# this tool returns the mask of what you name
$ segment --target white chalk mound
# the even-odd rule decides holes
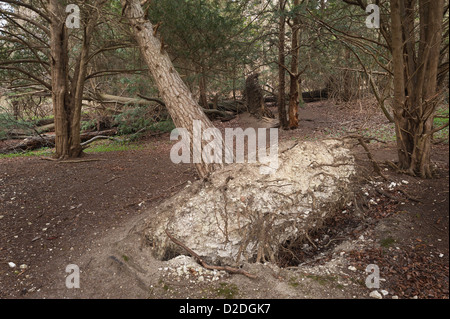
[[[300,142],[294,147],[279,154],[279,167],[276,172],[266,175],[260,174],[260,164],[232,164],[212,174],[207,182],[199,181],[191,185],[150,212],[145,233],[146,241],[152,245],[155,257],[159,259],[169,259],[186,252],[183,248],[173,242],[166,234],[166,230],[173,236],[206,260],[220,264],[238,264],[244,262],[275,261],[280,244],[288,240],[294,240],[321,226],[324,220],[336,212],[352,194],[352,177],[356,174],[354,158],[341,140],[325,140],[311,142]]]

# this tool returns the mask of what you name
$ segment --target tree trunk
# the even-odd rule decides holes
[[[123,10],[130,23],[137,42],[141,50],[144,59],[152,75],[176,127],[180,128],[184,128],[188,131],[192,142],[194,120],[201,121],[202,129],[211,128],[215,128],[199,105],[195,100],[192,94],[175,69],[165,49],[160,40],[153,35],[153,25],[146,19],[139,0],[122,0]],[[207,163],[202,156],[200,162],[195,164],[198,173],[201,178],[205,177],[210,173],[218,166],[222,167],[222,164]],[[191,143],[190,148],[192,154],[201,154],[203,144],[207,144],[202,139],[202,143]],[[214,140],[218,140],[222,138],[215,130]]]
[[[279,50],[278,60],[279,64],[278,69],[279,78],[278,89],[278,102],[277,100],[278,108],[278,112],[280,124],[280,128],[287,129],[288,127],[288,123],[286,110],[285,87],[286,84],[285,81],[285,27],[286,19],[284,15],[284,11],[286,3],[286,0],[280,0],[279,3],[280,10],[279,25],[279,37],[278,52]]]
[[[96,20],[98,14],[95,9],[95,17],[91,16],[83,30],[84,34],[81,51],[76,61],[73,77],[69,80],[69,75],[70,69],[69,64],[68,31],[65,25],[65,8],[61,1],[55,0],[50,0],[48,8],[51,15],[52,22],[50,27],[51,41],[50,45],[52,60],[51,68],[52,86],[52,96],[55,124],[55,146],[56,150],[55,157],[61,159],[80,156],[82,152],[80,133],[81,112],[83,91],[84,87],[91,36]]]
[[[199,99],[199,103],[203,108],[208,109],[209,107],[209,105],[207,95],[207,87],[205,73],[204,75],[203,68],[200,74],[199,72],[199,91],[200,95]]]
[[[295,13],[293,21],[292,34],[291,62],[290,85],[289,115],[289,128],[292,129],[298,128],[299,122],[298,118],[299,96],[299,85],[298,78],[299,80],[298,68],[299,46],[299,41],[300,19],[299,15]],[[294,0],[294,11],[300,4],[300,0]]]
[[[431,154],[432,136],[434,132],[433,125],[433,120],[438,101],[437,82],[440,47],[442,40],[442,25],[444,4],[442,0],[431,1],[420,0],[418,9],[420,18],[419,27],[419,40],[418,53],[416,49],[414,18],[416,6],[415,2],[402,0],[391,0],[391,24],[394,83],[394,116],[396,127],[397,145],[400,168],[409,174],[427,178],[432,177]]]
[[[51,74],[52,80],[52,97],[55,125],[55,134],[56,158],[72,157],[72,155],[78,156],[80,154],[69,154],[70,147],[69,140],[69,114],[68,105],[69,99],[68,84],[69,80],[68,69],[68,35],[67,30],[64,25],[64,13],[63,7],[58,0],[50,0],[49,5],[49,9],[52,21],[50,28],[51,36],[50,46],[51,50],[52,62]]]
[[[265,107],[263,98],[262,89],[260,85],[258,80],[259,76],[259,73],[255,73],[248,76],[245,83],[244,98],[248,112],[258,117],[264,114],[264,109]]]

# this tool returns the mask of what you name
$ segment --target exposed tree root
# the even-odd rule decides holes
[[[200,265],[207,269],[214,270],[221,270],[225,271],[229,273],[237,274],[241,274],[249,278],[250,278],[254,279],[258,277],[245,271],[241,269],[228,266],[216,266],[207,264],[201,257],[188,247],[175,238],[166,230],[165,231],[166,233],[169,238],[176,244],[185,249],[188,253],[192,255]]]

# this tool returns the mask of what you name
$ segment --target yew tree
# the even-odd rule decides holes
[[[4,20],[0,33],[0,41],[9,49],[4,60],[0,62],[0,67],[9,83],[8,90],[21,89],[30,94],[43,91],[51,93],[55,126],[55,157],[61,159],[80,156],[82,152],[80,133],[81,110],[85,81],[87,77],[87,68],[89,61],[92,57],[90,50],[93,33],[99,18],[101,9],[106,0],[97,0],[91,3],[84,1],[70,1],[50,0],[45,2],[29,0],[30,1],[2,0],[3,5],[0,9],[1,16]],[[66,19],[71,12],[78,15],[70,22],[74,25],[67,25]],[[67,10],[69,4],[77,6],[76,10]]]
[[[364,55],[371,57],[377,66],[382,68],[388,76],[392,76],[393,86],[392,106],[396,137],[398,160],[398,169],[404,173],[430,179],[433,175],[431,156],[433,134],[448,126],[448,123],[440,127],[434,127],[434,120],[438,106],[442,101],[444,89],[442,85],[444,77],[448,76],[448,27],[444,28],[444,21],[448,21],[448,1],[442,0],[431,1],[427,0],[391,0],[377,2],[381,12],[379,29],[370,29],[366,28],[358,34],[340,29],[322,21],[321,22],[333,35],[338,37],[350,48],[357,48],[361,53],[357,55],[356,50],[351,49],[361,63],[366,75],[371,73],[360,57]],[[346,4],[356,5],[365,11],[368,4],[366,0],[343,0]],[[369,81],[374,90],[375,96],[380,88],[375,87],[373,81]]]
[[[123,9],[122,11],[128,20],[137,43],[141,51],[142,56],[148,67],[152,75],[159,92],[176,127],[185,129],[189,132],[191,144],[190,149],[191,153],[202,154],[202,148],[205,142],[202,138],[202,143],[193,143],[194,121],[199,121],[203,129],[214,128],[214,126],[205,114],[193,95],[176,70],[167,51],[163,39],[157,38],[157,29],[148,19],[139,0],[122,0]],[[198,173],[200,177],[205,177],[215,169],[219,164],[208,163],[202,156],[195,165]],[[214,131],[213,140],[219,141],[221,139],[220,132]]]
[[[410,174],[427,178],[432,177],[431,155],[432,135],[440,129],[432,126],[437,106],[441,99],[443,89],[438,86],[438,76],[440,72],[442,33],[442,29],[444,17],[444,0],[436,0],[432,1],[424,0],[415,1],[411,0],[390,0],[392,61],[394,77],[394,100],[393,105],[399,162],[400,169],[404,170]]]

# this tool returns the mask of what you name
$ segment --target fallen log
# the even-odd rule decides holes
[[[3,154],[20,151],[28,151],[44,147],[54,147],[55,143],[55,135],[41,135],[39,136],[31,136],[26,138],[20,143],[15,145],[9,146],[0,150],[0,153]],[[105,136],[112,136],[117,134],[117,129],[111,129],[109,130],[93,132],[85,132],[80,135],[82,142],[86,141],[100,135]]]
[[[227,121],[232,119],[235,118],[236,114],[235,116],[234,112],[217,110],[218,109],[205,109],[203,108],[204,113],[211,119],[219,119],[223,121]]]
[[[97,100],[103,103],[111,103],[125,105],[133,105],[150,106],[154,106],[154,101],[149,101],[148,99],[138,98],[133,98],[118,96],[102,93],[97,93],[96,96]]]
[[[317,101],[324,100],[328,99],[329,94],[328,93],[328,89],[326,88],[324,89],[316,90],[305,92],[302,93],[302,98],[304,102],[313,102]]]
[[[36,131],[39,133],[46,133],[54,130],[55,126],[54,122],[48,124],[36,127]]]

